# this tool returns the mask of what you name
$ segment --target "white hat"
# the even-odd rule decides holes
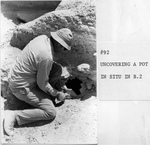
[[[51,32],[51,36],[64,47],[69,50],[71,50],[71,44],[73,37],[71,30],[67,28],[63,28],[59,30],[58,30],[55,32]]]

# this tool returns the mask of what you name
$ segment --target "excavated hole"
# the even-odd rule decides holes
[[[69,79],[66,84],[66,86],[74,91],[77,95],[81,94],[80,90],[81,88],[82,81],[80,80],[76,77]]]

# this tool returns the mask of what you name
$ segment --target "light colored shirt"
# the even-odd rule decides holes
[[[49,74],[52,68],[53,60],[53,46],[49,38],[45,35],[40,35],[29,42],[18,57],[15,62],[10,71],[9,76],[9,82],[10,86],[17,89],[22,88],[30,88],[30,89],[37,85],[39,86],[39,88],[45,92],[49,93],[54,96],[55,96],[57,92],[49,83]]]

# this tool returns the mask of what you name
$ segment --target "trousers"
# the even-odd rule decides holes
[[[24,101],[34,107],[33,109],[28,109],[20,110],[16,111],[16,118],[18,125],[21,125],[33,122],[40,120],[53,120],[56,116],[56,109],[54,105],[52,100],[51,99],[50,95],[49,95],[36,86],[37,87],[35,87],[28,91],[16,91],[10,87],[10,88],[12,92],[19,100]]]

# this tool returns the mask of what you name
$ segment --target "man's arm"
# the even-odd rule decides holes
[[[68,99],[73,98],[73,97],[77,97],[77,94],[71,89],[67,88],[67,86],[65,84],[62,88],[65,92],[67,100]]]
[[[57,96],[58,91],[51,86],[48,81],[49,79],[49,74],[52,68],[53,61],[49,59],[44,59],[46,60],[41,60],[43,61],[39,62],[38,66],[37,79],[37,83],[40,89],[47,93],[48,93],[53,96]]]

